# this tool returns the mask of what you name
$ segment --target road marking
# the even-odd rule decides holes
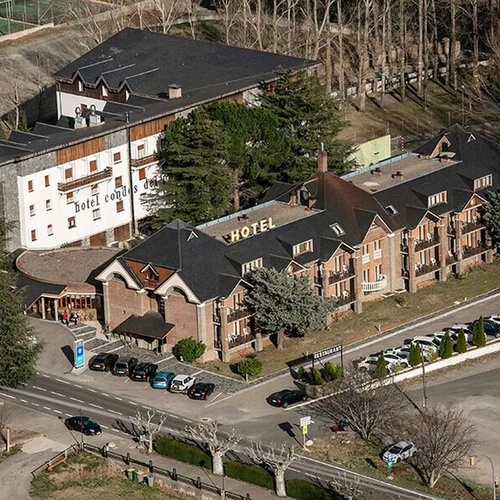
[[[194,374],[191,375],[194,376],[195,376],[205,371],[203,370],[199,370],[199,371],[194,373]]]
[[[101,394],[106,397],[109,397],[109,394],[102,392]]]
[[[107,429],[110,427],[101,424],[100,426],[103,428]]]
[[[110,409],[106,410],[108,411],[115,414],[122,415],[124,415],[120,412],[116,411]]]
[[[180,417],[176,415],[170,414],[168,415],[172,418],[174,418],[179,419]]]
[[[53,410],[55,413],[62,414],[62,412],[58,410],[53,409],[55,410]]]
[[[191,420],[184,418],[181,419],[185,422],[191,422]]]
[[[81,403],[83,403],[85,402],[81,400],[76,398],[70,397],[71,400]]]
[[[51,408],[44,406],[43,408],[47,410],[53,411],[51,409]]]
[[[222,402],[234,396],[234,394],[231,394],[222,399],[215,401],[215,397],[213,401],[206,405],[208,407]]]
[[[38,407],[41,406],[39,404],[32,402],[31,404]]]
[[[303,472],[298,469],[292,468],[293,467],[288,467],[288,469],[296,472],[300,473]]]
[[[97,393],[97,391],[89,388],[88,390],[91,392],[96,393]]]
[[[112,429],[112,431],[116,432],[120,432],[120,431],[116,429]]]
[[[43,378],[44,377],[47,378],[51,378],[51,377],[45,374],[41,374]]]
[[[152,410],[153,409],[147,406],[143,406],[143,408],[148,410]]]
[[[60,379],[56,378],[56,381],[69,385],[71,385],[71,383],[67,381]]]
[[[103,407],[92,403],[89,403],[89,405],[96,408],[103,409]]]
[[[42,388],[38,386],[33,385],[32,387],[35,389],[40,390],[45,392],[48,391],[44,388]]]
[[[21,402],[27,403],[29,402],[23,399],[20,399]]]
[[[66,416],[71,417],[72,417],[72,414],[65,413]]]
[[[305,475],[316,479],[322,479],[319,476],[311,474],[306,472]]]
[[[123,399],[119,397],[116,397],[115,395],[114,399],[116,399],[120,401],[123,401]]]
[[[138,406],[137,403],[133,402],[134,401],[129,401],[129,403],[133,405]]]
[[[75,384],[74,383],[74,387],[81,388],[82,388],[82,386]]]
[[[57,396],[64,397],[66,397],[66,396],[60,393],[54,392],[55,391],[50,391],[52,395],[53,394]]]
[[[16,399],[16,397],[3,393],[0,393],[0,395],[13,399]]]

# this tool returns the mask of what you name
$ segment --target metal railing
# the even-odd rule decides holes
[[[107,179],[112,177],[112,168],[107,166],[104,170],[86,176],[78,179],[65,182],[58,183],[58,190],[64,192],[73,190],[84,186],[93,184],[101,180]]]
[[[328,278],[328,284],[333,284],[343,280],[348,279],[354,276],[354,270],[350,269],[339,272],[335,272],[329,275]]]
[[[440,267],[440,263],[436,262],[435,264],[431,264],[417,265],[415,272],[415,276],[417,277],[437,271]]]
[[[146,165],[150,163],[152,163],[158,160],[156,153],[151,155],[145,156],[141,158],[133,159],[130,160],[131,168],[135,168]]]
[[[420,251],[431,247],[439,244],[439,238],[435,237],[433,237],[426,240],[415,240],[415,251]]]
[[[462,225],[462,234],[464,234],[483,229],[485,228],[484,224],[483,224],[478,221],[473,222],[467,223]]]

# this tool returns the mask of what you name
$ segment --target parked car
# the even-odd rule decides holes
[[[388,354],[394,354],[404,360],[408,360],[409,359],[410,351],[410,346],[408,345],[403,345],[403,346],[395,348],[391,348],[385,351]]]
[[[383,453],[382,457],[385,463],[397,463],[403,460],[405,460],[413,456],[416,451],[416,447],[412,442],[408,441],[401,441],[392,445]]]
[[[120,357],[116,362],[113,370],[113,374],[117,376],[130,376],[135,367],[138,363],[138,359],[134,357]]]
[[[113,370],[116,362],[120,357],[116,354],[102,352],[104,353],[99,353],[91,358],[89,362],[89,369],[97,371],[109,371]]]
[[[84,416],[73,416],[75,417],[70,417],[65,420],[65,424],[68,429],[77,431],[82,433],[86,435],[97,435],[102,433],[101,426],[94,421],[88,417]]]
[[[384,352],[383,356],[386,361],[389,365],[399,365],[404,368],[408,368],[410,366],[407,360],[399,354],[393,353]]]
[[[384,353],[384,358],[386,362],[386,366],[388,373],[392,373],[397,366],[401,366],[405,368],[409,366],[408,362],[396,355],[391,353]],[[358,370],[367,372],[372,373],[376,371],[379,356],[378,354],[374,354],[367,357],[358,364]]]
[[[287,389],[272,394],[268,396],[267,401],[270,405],[285,408],[292,404],[307,400],[308,396],[303,392],[299,390],[291,390]]]
[[[155,376],[158,370],[158,365],[153,363],[143,362],[139,362],[134,368],[130,376],[131,380],[148,381]]]
[[[470,324],[454,324],[453,326],[447,329],[450,333],[453,333],[457,335],[457,340],[460,333],[460,331],[463,329],[467,342],[472,343],[473,335],[472,329]]]
[[[175,376],[174,372],[160,371],[153,377],[155,378],[150,379],[151,386],[156,389],[163,389],[168,390],[171,382]]]
[[[454,332],[450,331],[446,332],[447,331],[441,331],[433,334],[427,335],[429,336],[431,335],[436,338],[441,342],[442,342],[447,332],[452,342],[453,347],[455,347],[457,342],[458,336],[458,334]]]
[[[498,324],[495,320],[488,318],[484,318],[483,320],[484,326],[484,330],[486,335],[494,336],[498,339],[500,336],[500,324]],[[473,322],[472,328],[474,328],[474,325],[480,320],[477,320]]]
[[[172,380],[170,384],[170,391],[174,393],[187,393],[191,387],[195,384],[196,378],[190,375],[176,375]]]
[[[213,383],[195,383],[188,392],[189,398],[194,399],[205,400],[214,392],[215,386]]]
[[[411,344],[421,346],[425,358],[432,354],[436,353],[438,350],[441,342],[437,337],[418,336],[412,339]]]

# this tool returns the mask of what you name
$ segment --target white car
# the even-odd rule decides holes
[[[394,354],[398,356],[402,359],[404,360],[408,360],[410,355],[410,346],[408,345],[403,345],[403,346],[386,350],[385,352],[389,354]]]
[[[177,375],[171,380],[169,391],[176,393],[187,393],[189,389],[193,386],[196,380],[195,376],[187,375]]]
[[[439,348],[441,342],[438,338],[434,337],[421,336],[417,336],[410,343],[414,345],[421,346],[425,358],[426,357],[437,352]]]
[[[382,457],[385,463],[397,463],[401,461],[406,459],[411,458],[416,451],[416,447],[412,442],[408,441],[402,441],[392,445],[383,453]]]
[[[406,369],[409,365],[408,362],[398,356],[394,354],[388,354],[384,353],[384,358],[386,362],[386,366],[388,373],[392,373],[397,366],[401,366]],[[377,364],[379,356],[374,354],[367,357],[362,361],[358,365],[358,370],[367,372],[372,373],[376,371]]]
[[[457,335],[457,339],[460,332],[463,329],[466,339],[468,343],[472,343],[473,339],[473,333],[471,327],[471,325],[465,324],[455,324],[447,330],[449,331],[449,332]]]

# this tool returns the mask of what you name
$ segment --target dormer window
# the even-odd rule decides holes
[[[475,191],[483,189],[489,186],[492,186],[493,183],[492,174],[490,174],[474,180],[474,189]]]
[[[159,274],[152,265],[148,264],[140,271],[143,276],[143,277],[145,284],[158,284]]]
[[[293,246],[293,256],[295,257],[302,254],[313,251],[313,240],[311,239]]]
[[[442,192],[432,195],[428,197],[428,208],[448,202],[447,201],[447,193],[446,191],[442,191]]]
[[[107,97],[108,95],[108,91],[107,89],[103,84],[102,89],[102,95],[103,97]]]
[[[263,267],[263,260],[262,258],[258,258],[258,259],[248,262],[242,265],[242,273],[243,277],[245,275],[249,272]]]
[[[330,225],[331,230],[332,229],[336,236],[341,236],[345,234],[345,232],[341,226],[337,223],[333,223],[335,224]]]
[[[79,80],[78,83],[78,90],[79,92],[83,92],[84,91],[83,82]]]

